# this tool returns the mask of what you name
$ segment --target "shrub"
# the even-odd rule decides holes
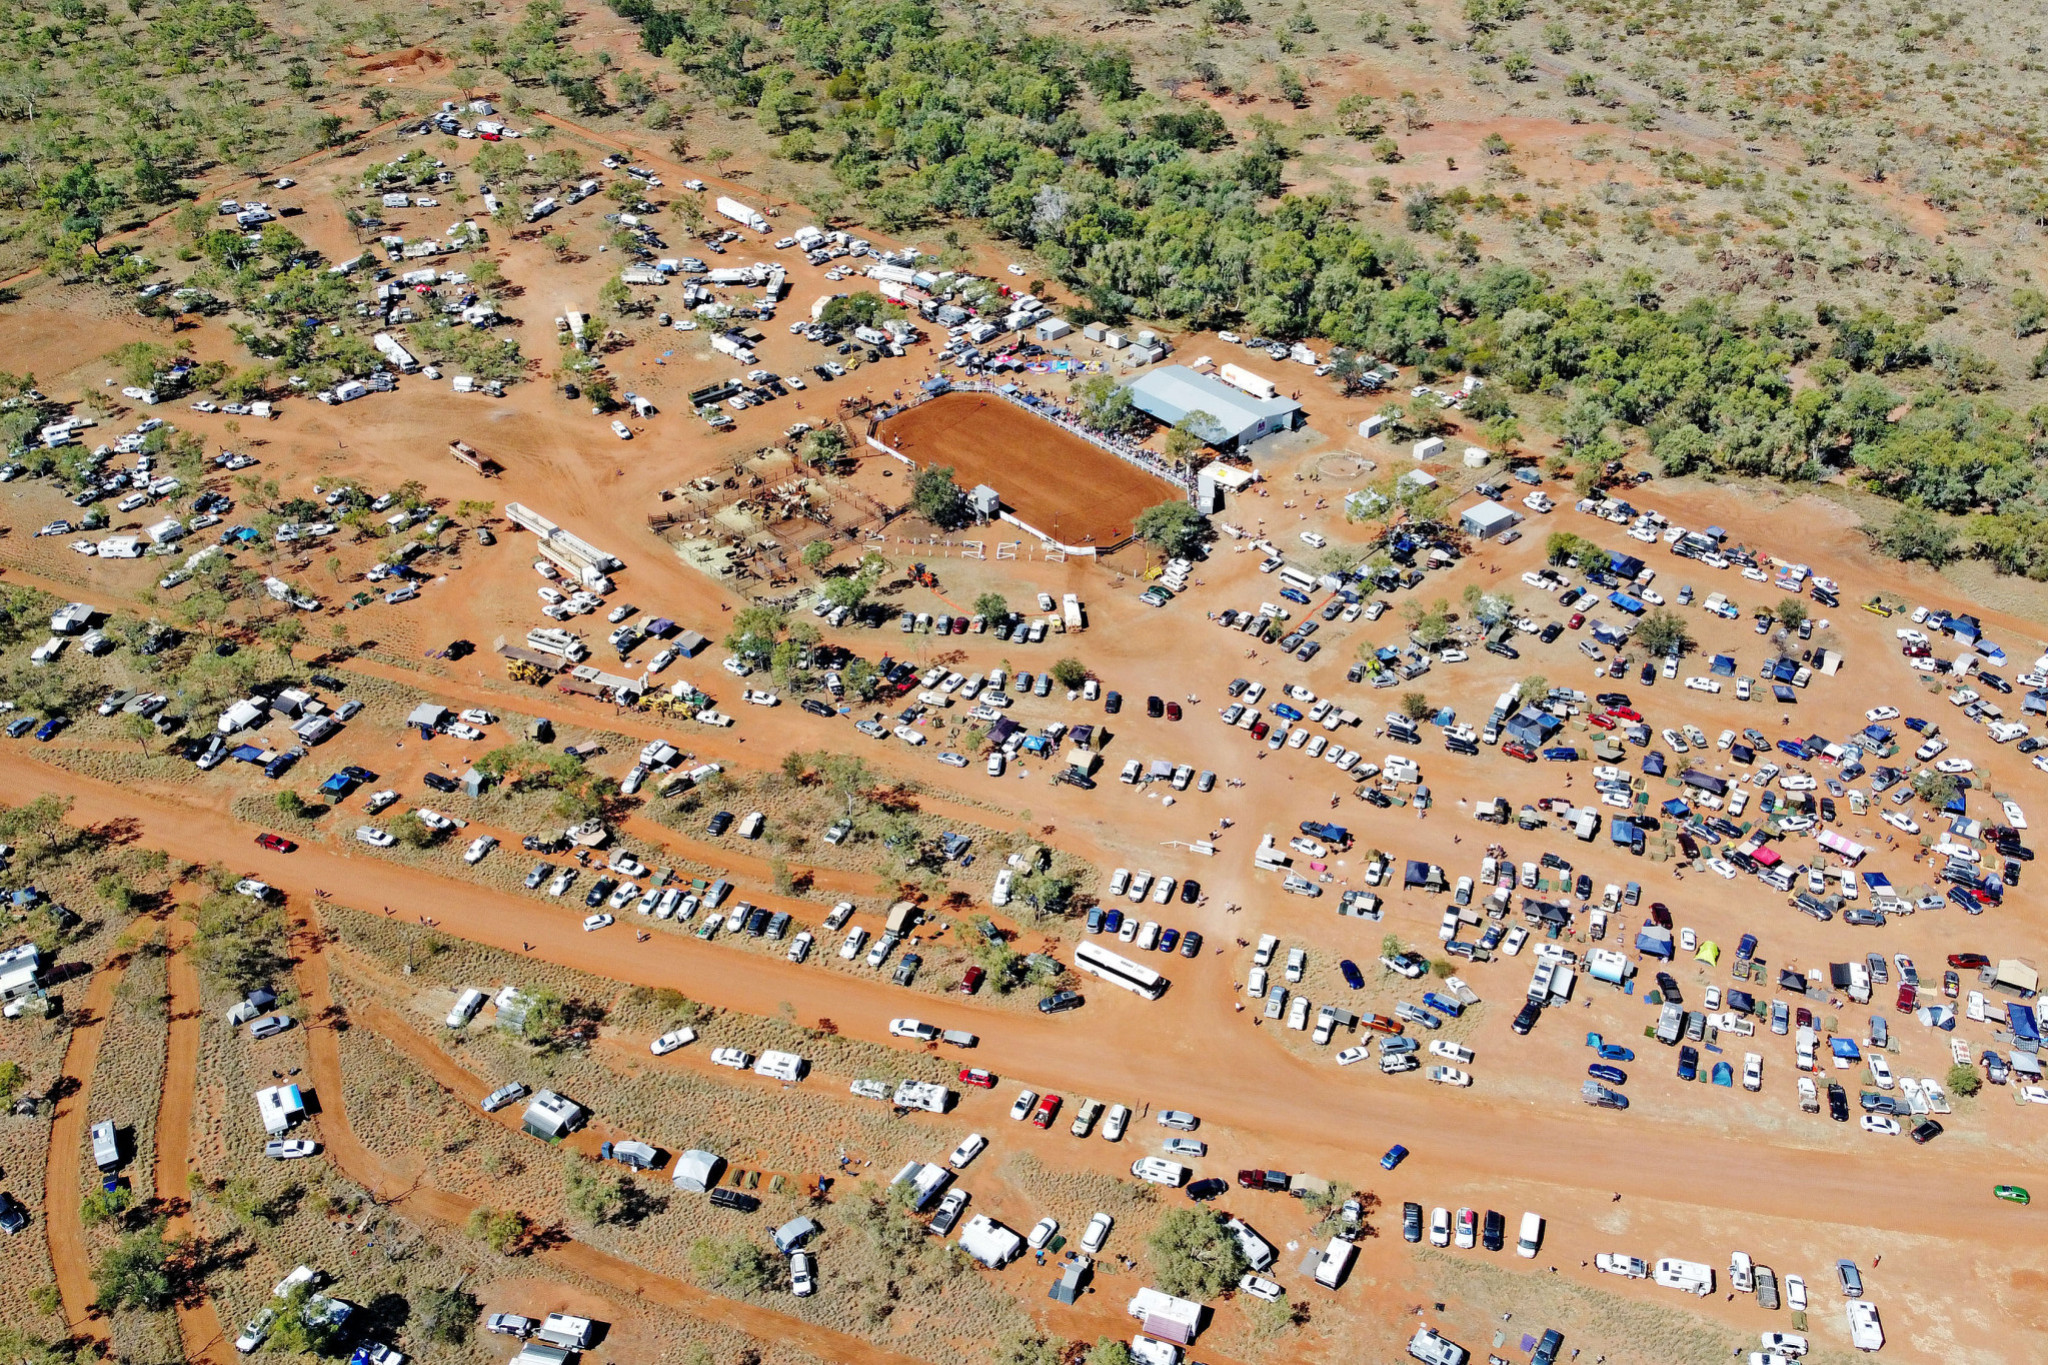
[[[1977,1094],[1981,1087],[1981,1079],[1973,1066],[1967,1063],[1957,1063],[1948,1070],[1945,1087],[1953,1094],[1962,1098],[1968,1098]]]
[[[705,1237],[691,1244],[689,1256],[692,1269],[696,1276],[714,1287],[742,1292],[756,1292],[767,1289],[774,1279],[773,1263],[767,1252],[757,1244],[743,1237],[721,1239]]]
[[[1196,1299],[1211,1299],[1236,1286],[1249,1267],[1235,1237],[1225,1228],[1223,1216],[1214,1210],[1181,1208],[1170,1211],[1147,1238],[1158,1288],[1169,1294]]]

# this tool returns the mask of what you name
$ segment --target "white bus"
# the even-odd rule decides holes
[[[1149,999],[1157,999],[1168,986],[1167,979],[1148,968],[1089,942],[1082,942],[1077,946],[1075,960],[1077,968]]]

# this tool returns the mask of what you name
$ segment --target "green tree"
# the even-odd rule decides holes
[[[1425,694],[1421,692],[1405,692],[1400,699],[1400,707],[1403,715],[1412,720],[1419,721],[1431,714],[1431,707]]]
[[[1195,1299],[1211,1299],[1236,1286],[1249,1267],[1232,1232],[1225,1227],[1222,1213],[1206,1208],[1176,1208],[1169,1211],[1147,1238],[1156,1286],[1168,1294]]]
[[[1073,394],[1079,405],[1084,422],[1097,430],[1117,434],[1131,432],[1148,419],[1133,404],[1128,386],[1118,383],[1114,377],[1106,374],[1091,375],[1074,386]]]
[[[1934,513],[1911,506],[1903,509],[1883,528],[1866,532],[1879,550],[1901,561],[1921,560],[1938,569],[1957,557],[1958,533]]]
[[[1137,535],[1169,558],[1187,556],[1214,536],[1213,529],[1207,519],[1188,502],[1177,501],[1157,504],[1142,511],[1136,519],[1135,530]]]
[[[1210,443],[1206,434],[1220,428],[1217,419],[1206,411],[1194,410],[1187,413],[1167,431],[1163,444],[1164,450],[1169,459],[1177,462],[1189,459]]]
[[[1006,599],[999,593],[992,590],[981,593],[973,602],[973,613],[992,621],[1006,617],[1009,610]]]
[[[173,1294],[173,1281],[169,1266],[171,1249],[164,1239],[162,1224],[154,1224],[128,1235],[103,1255],[92,1273],[97,1291],[94,1305],[104,1311],[126,1308],[158,1311],[170,1305]]]
[[[936,526],[949,529],[965,524],[967,517],[966,497],[954,480],[955,468],[948,466],[932,466],[919,471],[914,481],[910,504],[922,518]]]
[[[1675,613],[1665,608],[1654,608],[1640,620],[1633,635],[1633,640],[1653,656],[1663,656],[1675,653],[1682,653],[1691,646],[1692,640],[1684,620]]]
[[[802,558],[805,567],[815,572],[819,570],[832,553],[833,546],[830,541],[820,538],[805,545]]]
[[[1779,600],[1775,610],[1775,616],[1779,623],[1789,631],[1796,631],[1801,624],[1809,619],[1809,612],[1805,602],[1798,598],[1787,597]]]
[[[1516,695],[1519,702],[1530,702],[1539,700],[1547,696],[1549,689],[1548,679],[1541,675],[1528,675],[1517,685]]]
[[[525,1215],[515,1210],[495,1210],[479,1206],[469,1217],[465,1230],[471,1238],[482,1242],[499,1255],[509,1255],[522,1245],[528,1228],[528,1222]]]
[[[1085,1357],[1084,1365],[1132,1365],[1133,1358],[1127,1344],[1122,1340],[1105,1336],[1100,1337]]]
[[[1087,670],[1077,659],[1066,657],[1055,662],[1050,671],[1056,682],[1064,689],[1071,691],[1078,690],[1086,680]]]
[[[1955,777],[1949,774],[1923,770],[1915,775],[1911,781],[1912,790],[1920,799],[1937,810],[1944,809],[1955,797],[1958,787]]]
[[[28,1071],[19,1063],[12,1060],[0,1061],[0,1104],[10,1103],[26,1083],[28,1078]]]
[[[306,803],[298,793],[289,789],[278,791],[275,798],[275,806],[282,817],[295,820],[305,818],[307,811]]]
[[[1976,1095],[1981,1088],[1981,1079],[1975,1068],[1967,1063],[1956,1063],[1949,1068],[1946,1077],[1946,1089],[1952,1094],[1960,1098],[1970,1098]]]
[[[786,618],[781,611],[766,606],[751,606],[736,612],[724,645],[735,654],[758,665],[766,664],[786,627]]]

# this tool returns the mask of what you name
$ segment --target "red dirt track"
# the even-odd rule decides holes
[[[1128,534],[1139,511],[1176,497],[1174,486],[1100,450],[1049,421],[1037,418],[997,396],[961,391],[943,395],[882,423],[879,439],[920,466],[945,465],[955,468],[955,482],[965,490],[985,482],[1000,492],[1004,505],[1022,520],[1069,545],[1110,544]]]

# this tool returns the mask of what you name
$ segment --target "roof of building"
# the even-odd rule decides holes
[[[1484,532],[1509,527],[1521,520],[1520,515],[1496,501],[1486,500],[1465,509],[1460,515],[1461,524],[1468,524]]]
[[[1266,420],[1298,411],[1299,404],[1286,398],[1260,400],[1213,377],[1202,375],[1185,366],[1176,365],[1157,368],[1133,380],[1128,387],[1133,405],[1168,425],[1176,424],[1193,412],[1203,412],[1214,420],[1197,433],[1212,444],[1227,443]]]

